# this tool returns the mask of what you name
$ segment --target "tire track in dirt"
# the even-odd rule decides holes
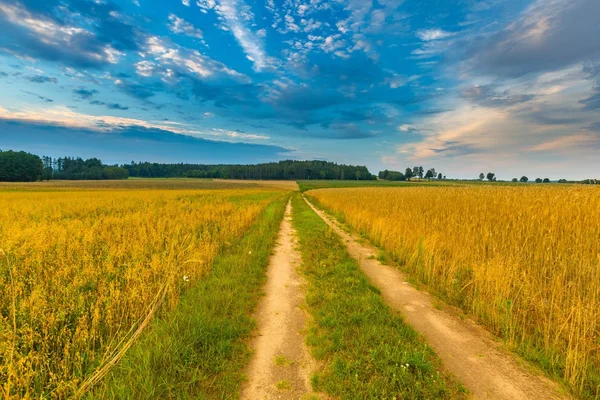
[[[508,351],[484,328],[467,319],[461,319],[455,311],[435,309],[429,294],[416,289],[407,282],[405,276],[395,268],[380,263],[376,258],[378,251],[374,246],[361,244],[359,239],[343,230],[339,224],[304,198],[310,207],[342,238],[350,254],[359,261],[361,267],[373,284],[379,288],[384,299],[389,305],[398,310],[412,327],[422,334],[427,342],[437,353],[446,369],[457,377],[476,399],[563,399],[570,398],[558,384],[538,373],[525,361]]]
[[[242,393],[241,399],[301,399],[304,395],[312,393],[310,375],[315,368],[314,362],[310,356],[304,341],[304,334],[306,315],[302,308],[305,292],[304,283],[295,270],[300,263],[301,257],[296,248],[295,232],[291,223],[291,201],[287,206],[280,228],[278,241],[270,260],[267,274],[268,280],[264,287],[265,295],[260,302],[255,316],[258,324],[257,336],[252,345],[255,352],[247,370],[247,381]]]

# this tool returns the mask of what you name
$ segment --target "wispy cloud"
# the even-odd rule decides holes
[[[248,60],[252,62],[255,70],[260,71],[274,67],[275,60],[267,55],[264,46],[256,32],[252,31],[248,25],[249,20],[251,20],[252,16],[244,2],[241,0],[221,0],[213,7],[222,19],[226,26],[234,36],[244,51]]]
[[[441,29],[435,28],[437,29],[432,29],[420,30],[416,32],[417,37],[424,41],[438,40],[450,37],[454,35],[454,33],[445,31]]]
[[[199,39],[203,39],[203,32],[190,23],[181,18],[178,17],[174,14],[170,14],[168,18],[170,22],[168,26],[173,33],[180,34],[192,37]]]
[[[79,128],[101,132],[109,132],[117,128],[140,127],[148,129],[158,129],[178,134],[202,138],[209,138],[214,140],[231,141],[245,141],[268,140],[269,136],[261,134],[254,134],[232,131],[218,128],[202,129],[185,124],[171,121],[149,121],[138,119],[105,115],[99,116],[79,113],[64,107],[59,107],[44,109],[12,111],[0,106],[0,120],[19,121],[30,123],[62,126],[70,128]],[[98,102],[97,105],[104,105],[111,109],[125,109],[118,104],[109,104]]]

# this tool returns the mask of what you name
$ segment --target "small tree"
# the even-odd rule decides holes
[[[432,170],[431,169],[427,171],[425,177],[428,179],[430,179],[434,177],[434,174]]]
[[[411,168],[407,168],[405,172],[405,176],[407,180],[411,180],[409,179],[413,177],[413,170]]]
[[[485,176],[484,173],[480,173],[479,175],[479,179],[482,180],[486,177]]]
[[[528,180],[529,180],[527,176],[522,176],[520,179],[521,182],[528,182]]]
[[[517,178],[513,178],[512,181],[513,182],[518,182],[518,179]]]
[[[550,183],[550,179],[548,178],[544,178],[543,183]]]
[[[443,178],[442,173],[439,173],[437,177],[438,180],[441,180]]]
[[[535,182],[538,183],[542,183],[543,182],[542,178],[536,178]]]
[[[490,172],[488,172],[487,177],[488,181],[494,181],[495,179],[495,174]]]

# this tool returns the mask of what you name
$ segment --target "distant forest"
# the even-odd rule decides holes
[[[178,164],[139,162],[121,165],[107,165],[97,158],[86,159],[71,157],[50,158],[45,156],[41,157],[22,151],[16,152],[11,150],[5,151],[0,150],[0,181],[11,182],[28,182],[44,180],[107,180],[126,179],[130,177],[151,178],[204,178],[274,180],[371,180],[402,181],[417,179],[439,180],[446,179],[445,175],[433,168],[427,170],[420,166],[406,168],[404,172],[389,170],[380,171],[378,176],[371,174],[366,166],[346,165],[323,161],[298,161],[290,160],[250,165],[223,164],[219,165],[178,163]],[[588,179],[581,181],[568,181],[561,178],[558,183],[600,184],[600,180]],[[496,175],[490,172],[486,174],[481,173],[478,180],[496,181]],[[519,179],[515,178],[511,181],[524,183],[529,181],[528,177],[524,176]],[[538,178],[531,182],[542,183],[550,183],[550,179]]]
[[[356,166],[339,164],[323,161],[299,161],[287,160],[285,161],[248,165],[224,165],[184,164],[165,164],[142,162],[123,165],[131,177],[183,177],[206,178],[241,179],[276,180],[309,180],[313,179],[334,180],[376,180],[376,176],[372,175],[365,166]]]
[[[251,165],[224,165],[186,164],[172,164],[141,162],[122,165],[106,165],[96,158],[85,159],[70,157],[53,158],[45,156],[41,157],[26,152],[0,151],[0,181],[21,182],[56,179],[61,180],[83,180],[126,179],[130,177],[167,178],[180,177],[199,178],[247,179],[270,180],[309,180],[313,179],[334,180],[374,180],[378,178],[371,174],[365,166],[353,166],[321,161],[284,161]]]

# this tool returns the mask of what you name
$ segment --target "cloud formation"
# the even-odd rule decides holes
[[[557,156],[577,166],[585,162],[600,167],[592,154],[597,150],[598,114],[600,107],[600,3],[594,0],[520,0],[464,2],[381,0],[376,1],[270,0],[263,2],[225,0],[117,2],[113,0],[0,0],[0,118],[29,124],[100,131],[138,129],[140,136],[158,130],[189,136],[250,143],[255,141],[296,148],[294,155],[368,164],[373,169],[423,162],[466,171],[458,159],[478,170],[488,163],[552,165]]]

